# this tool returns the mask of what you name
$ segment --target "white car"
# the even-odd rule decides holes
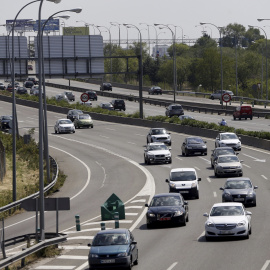
[[[147,136],[147,143],[156,142],[162,142],[170,146],[171,146],[171,138],[170,133],[167,132],[166,129],[162,128],[151,128]]]
[[[34,95],[34,92],[35,90],[39,91],[39,86],[37,85],[36,85],[32,86],[32,88],[30,90],[30,95]]]
[[[54,130],[56,134],[59,133],[59,134],[62,133],[75,133],[75,127],[73,123],[70,119],[60,119],[56,121],[54,128]]]
[[[232,98],[234,95],[234,93],[232,91],[228,90],[219,90],[215,91],[215,92],[211,94],[210,99],[214,100],[215,99],[222,99],[222,95],[227,94],[229,94]]]
[[[233,203],[228,202],[224,203],[218,203],[214,204],[209,214],[204,212],[204,216],[208,218],[205,223],[205,236],[206,240],[217,237],[243,237],[248,239],[251,232],[251,212],[247,211],[246,210],[242,203]]]
[[[241,138],[236,135],[235,133],[229,132],[225,132],[223,133],[219,133],[217,137],[216,138],[215,143],[215,147],[231,147],[236,151],[241,151]]]
[[[79,104],[82,105],[90,107],[92,107],[92,103],[89,99],[87,102],[83,102],[80,100],[79,99]]]
[[[169,192],[180,193],[183,195],[187,195],[199,199],[199,181],[201,181],[201,178],[198,178],[196,170],[193,168],[176,168],[171,170],[169,179],[166,179],[165,182],[167,182],[169,186]]]
[[[63,93],[61,94],[59,94],[55,95],[56,102],[57,101],[63,101],[61,100],[68,102],[69,102],[69,100],[67,96]]]
[[[154,142],[156,143],[149,143],[145,149],[144,152],[144,158],[145,164],[160,163],[172,163],[172,159],[170,150],[164,143],[160,143]]]

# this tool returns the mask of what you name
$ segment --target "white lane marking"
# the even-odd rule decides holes
[[[69,237],[68,236],[67,241],[74,240],[91,240],[95,237],[93,236],[85,236],[81,235],[83,236]]]
[[[62,152],[63,152],[68,155],[72,157],[83,164],[85,167],[87,171],[87,179],[85,184],[83,188],[76,194],[72,197],[69,199],[71,200],[77,197],[78,196],[86,189],[90,182],[91,174],[90,168],[81,160],[73,155],[67,152],[56,147],[50,146],[50,147]],[[29,220],[33,218],[36,218],[36,216],[32,216],[28,218],[20,221],[18,222],[5,227],[5,229],[12,227],[21,223],[25,221]]]
[[[80,260],[87,260],[88,258],[88,256],[69,255],[59,255],[61,256],[57,257],[57,259],[65,259]]]
[[[210,164],[210,161],[207,159],[202,157],[198,157],[201,159],[205,161]]]
[[[270,264],[270,260],[266,260],[266,262],[265,263],[261,269],[262,270],[266,270],[269,264]]]
[[[145,135],[139,134],[134,134],[137,136],[141,136],[145,137]]]
[[[89,250],[89,247],[87,246],[80,246],[62,245],[64,246],[59,245],[59,247],[58,245],[59,249],[70,250]]]
[[[138,215],[138,213],[125,213],[126,216],[134,216]]]
[[[268,180],[268,178],[266,176],[262,175],[261,176],[266,180]]]
[[[111,131],[115,131],[115,129],[110,128],[106,128],[106,129]]]
[[[243,166],[250,168],[251,168],[249,165],[243,164]]]
[[[126,142],[129,144],[136,145],[136,143],[130,142]]]
[[[200,168],[196,167],[194,167],[195,169],[200,171]]]
[[[133,203],[144,202],[142,203],[146,202],[146,199],[141,199],[132,201],[130,202]]]
[[[88,267],[88,263],[89,265],[88,261],[86,262],[74,270],[82,270],[86,268],[84,267]]]
[[[177,156],[176,158],[175,156],[176,159],[183,160],[183,159]]]
[[[199,237],[198,236],[197,241],[199,241],[199,239],[205,235],[205,231],[203,231]]]
[[[100,231],[101,229],[101,227],[97,227],[99,228],[84,229],[79,231],[66,231],[65,233],[69,235],[70,234],[79,233],[93,231]],[[106,228],[109,229],[113,229],[111,228]]]
[[[109,223],[115,223],[115,221],[113,220],[109,220],[111,221],[102,221],[98,222],[86,223],[82,225],[85,226],[90,226],[96,224],[100,224],[101,222],[104,223],[108,224]],[[128,224],[133,222],[133,220],[119,220],[119,224]]]
[[[51,270],[55,270],[53,269],[57,270],[59,269],[60,270],[68,270],[73,269],[77,266],[57,266],[43,265],[44,266],[39,266],[34,269],[42,269]]]
[[[101,137],[107,139],[108,139],[110,138],[102,135],[98,135]]]
[[[207,176],[207,180],[210,184],[211,183],[211,179],[208,177]]]
[[[104,176],[101,187],[99,188],[103,188],[105,184],[107,176],[105,168],[101,165],[102,164],[96,161],[97,164],[102,168],[104,175]]]
[[[167,270],[171,270],[179,263],[177,262],[176,262],[172,264]]]
[[[139,209],[143,208],[143,206],[126,206],[125,209]]]
[[[266,160],[264,159],[259,159],[249,155],[245,154],[243,154],[243,155],[251,158],[255,160],[253,161],[262,162],[266,162]]]
[[[217,193],[215,192],[213,192],[214,197],[217,197]]]

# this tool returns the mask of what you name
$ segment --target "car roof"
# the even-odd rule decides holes
[[[225,146],[227,147],[218,147],[213,150],[233,150],[233,148],[231,147]]]
[[[236,133],[230,132],[223,132],[218,134],[221,134],[219,135],[224,134],[235,134],[236,136]]]
[[[226,202],[224,203],[216,203],[211,207],[229,206],[243,206],[243,204],[242,203],[234,202]]]
[[[188,171],[192,171],[196,172],[195,168],[174,168],[176,169],[171,169],[171,173],[174,172],[181,172]]]
[[[151,128],[151,130],[161,129],[166,130],[165,128]]]
[[[59,119],[56,121],[66,120],[64,121],[68,120],[70,121],[72,120],[65,118],[61,118],[63,119]]]
[[[251,181],[250,178],[246,177],[239,177],[235,178],[228,178],[226,181],[226,182],[231,181],[241,181],[246,180]]]
[[[102,230],[97,233],[98,234],[106,234],[111,233],[109,234],[120,233],[127,233],[128,231],[129,230],[124,228],[120,228],[118,229],[112,229]]]
[[[155,197],[172,197],[172,196],[176,197],[180,197],[180,194],[178,193],[158,193],[160,194],[156,194],[152,197],[154,198]]]
[[[154,145],[166,145],[164,143],[158,142],[151,142],[153,143],[148,143],[148,145],[151,145],[149,146]]]

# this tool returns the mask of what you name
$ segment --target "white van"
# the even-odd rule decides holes
[[[199,181],[201,181],[201,178],[198,178],[196,170],[193,168],[175,168],[177,169],[172,169],[170,173],[170,179],[166,179],[165,182],[167,182],[169,186],[169,192],[180,193],[183,195],[187,195],[199,199]]]

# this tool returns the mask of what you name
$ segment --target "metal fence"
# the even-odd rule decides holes
[[[6,162],[5,153],[5,149],[1,140],[0,141],[0,181],[2,182],[4,177],[6,173]]]

